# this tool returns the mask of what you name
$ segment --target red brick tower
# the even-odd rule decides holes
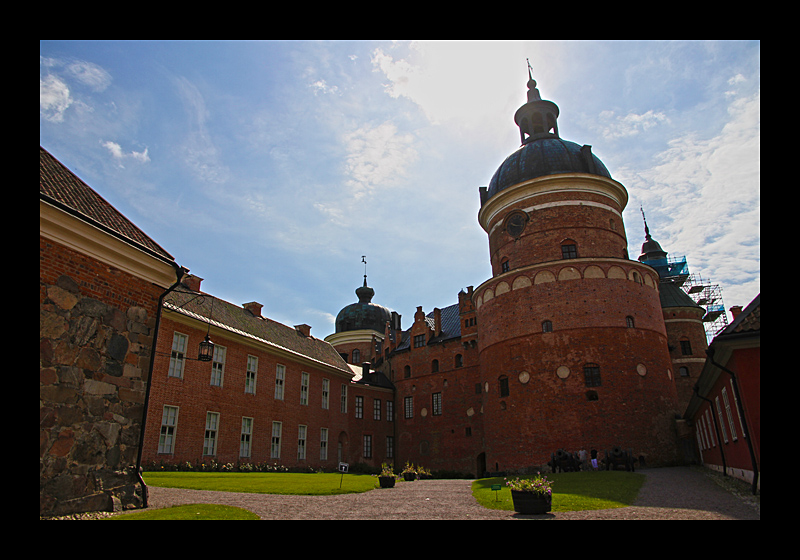
[[[512,471],[546,463],[557,450],[597,449],[602,459],[604,450],[620,447],[646,459],[648,464],[666,464],[676,462],[675,419],[678,414],[675,383],[659,296],[659,277],[654,268],[628,258],[622,213],[629,198],[623,185],[614,180],[590,148],[560,139],[557,126],[558,106],[542,99],[529,72],[528,101],[514,114],[523,145],[503,162],[487,187],[481,188],[479,222],[488,235],[493,276],[474,290],[484,407],[485,452],[488,470]]]

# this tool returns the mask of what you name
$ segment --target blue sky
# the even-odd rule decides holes
[[[590,146],[631,197],[624,215],[631,259],[639,256],[644,237],[640,206],[644,208],[651,233],[672,256],[686,255],[691,272],[721,285],[725,306],[746,305],[760,292],[760,41],[596,42],[370,41],[152,42],[40,41],[40,143],[203,281],[202,289],[232,303],[261,302],[264,315],[288,325],[307,323],[318,338],[333,333],[337,311],[357,300],[354,291],[363,281],[365,254],[369,285],[376,290],[374,301],[399,312],[407,329],[418,305],[426,311],[456,303],[459,290],[489,279],[488,238],[478,224],[479,194],[503,160],[520,146],[513,114],[526,101],[527,57],[542,97],[558,104],[560,137]]]

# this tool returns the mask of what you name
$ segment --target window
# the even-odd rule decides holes
[[[206,456],[212,456],[216,455],[217,435],[219,420],[219,413],[211,412],[207,412],[204,440],[203,455]]]
[[[437,392],[432,394],[432,413],[435,417],[442,414],[442,392]]]
[[[692,351],[691,344],[689,340],[681,340],[680,343],[681,351],[682,355],[692,355]]]
[[[381,400],[379,399],[374,399],[373,402],[373,419],[377,421],[381,421]]]
[[[499,378],[499,391],[501,397],[505,397],[509,396],[509,381],[507,376],[503,376]]]
[[[226,348],[218,345],[214,345],[211,374],[211,380],[210,384],[213,386],[223,386],[223,378],[226,352]]]
[[[413,418],[413,396],[409,396],[404,398],[404,416],[408,419]]]
[[[463,356],[460,354],[456,354],[454,363],[454,367],[458,368],[463,366]]]
[[[355,418],[359,419],[363,418],[363,402],[364,396],[355,396]]]
[[[320,435],[320,460],[327,460],[328,456],[328,428],[321,428]]]
[[[178,411],[178,407],[170,406],[164,406],[162,414],[162,419],[158,447],[158,453],[172,454],[174,452],[175,432],[177,424]]]
[[[285,366],[278,364],[276,368],[275,393],[274,399],[278,400],[283,400],[284,396],[285,369]]]
[[[711,446],[716,446],[716,441],[714,437],[714,432],[712,426],[713,426],[712,413],[710,407],[705,410],[705,417],[704,432],[706,424],[708,428],[708,435]]]
[[[280,459],[281,451],[281,446],[282,422],[273,422],[272,426],[271,447],[270,455],[272,459]]]
[[[735,442],[738,438],[737,433],[735,429],[732,411],[728,397],[727,390],[724,386],[721,391],[723,401],[731,432],[731,437]]]
[[[248,355],[247,360],[246,372],[245,387],[245,393],[255,394],[256,390],[256,380],[258,365],[258,358],[254,356]]]
[[[634,319],[632,316],[626,316],[626,324],[627,328],[635,328],[635,324]]]
[[[415,335],[414,338],[414,346],[415,348],[420,347],[424,347],[425,345],[425,336],[426,335],[423,334],[419,335]]]
[[[550,320],[546,320],[542,322],[542,332],[546,333],[553,332],[553,328],[552,323]]]
[[[386,436],[386,459],[390,459],[394,458],[393,449],[394,451],[394,437],[392,436]]]
[[[434,373],[438,372],[439,370],[439,361],[436,359],[434,359],[431,364],[431,372]]]
[[[501,262],[501,272],[503,272],[504,273],[509,271],[510,269],[509,260],[507,259]]]
[[[573,259],[578,258],[577,249],[576,244],[572,243],[561,244],[562,258],[565,259]]]
[[[364,434],[363,439],[363,458],[372,458],[372,436]]]
[[[305,372],[301,372],[301,386],[300,405],[308,405],[309,387],[309,374]]]
[[[352,363],[358,365],[360,361],[360,350],[358,349],[354,349],[352,353]]]
[[[590,387],[596,387],[601,385],[601,379],[600,375],[599,366],[595,364],[587,364],[583,369],[584,372],[585,386]]]
[[[298,428],[298,451],[297,456],[298,460],[305,460],[306,456],[306,444],[307,426],[301,424]]]
[[[734,405],[737,411],[739,418],[739,422],[740,428],[743,434],[743,437],[746,437],[746,433],[745,433],[741,414],[739,414],[739,406],[734,385],[733,378],[730,381],[731,386]]]
[[[347,385],[342,384],[341,389],[340,412],[347,414]]]
[[[173,377],[182,378],[185,360],[185,353],[187,345],[188,337],[185,335],[175,332],[173,336],[173,340],[168,376]]]
[[[393,401],[387,400],[386,403],[386,419],[391,422],[394,421],[393,405]]]
[[[407,366],[404,366],[404,378],[410,378],[411,376],[411,369],[409,365],[405,365]]]
[[[244,458],[251,457],[251,443],[253,419],[248,417],[243,417],[242,421],[239,456]]]
[[[728,444],[728,438],[727,431],[725,427],[725,421],[723,417],[721,404],[718,395],[715,400],[719,422],[719,426],[724,442]]]
[[[681,366],[680,368],[679,366],[679,376],[684,377],[689,377],[689,368],[685,366]]]
[[[328,410],[329,406],[329,391],[330,381],[327,379],[322,379],[322,409]]]

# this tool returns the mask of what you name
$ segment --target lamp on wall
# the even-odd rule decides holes
[[[199,349],[198,360],[204,362],[212,361],[214,350],[214,343],[210,339],[210,330],[211,316],[213,313],[213,306],[214,298],[212,298],[211,312],[209,315],[209,320],[207,333],[204,340],[199,345]]]

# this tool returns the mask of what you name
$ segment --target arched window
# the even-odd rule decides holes
[[[431,364],[431,372],[434,373],[438,372],[439,370],[439,363],[438,359],[434,359]]]
[[[583,369],[584,371],[585,385],[588,387],[596,387],[601,385],[601,379],[600,375],[599,366],[593,363],[590,363],[585,365]]]
[[[354,349],[352,353],[352,362],[353,364],[358,365],[360,361],[360,350],[358,349]]]
[[[552,332],[553,330],[552,322],[550,320],[546,320],[542,322],[542,332],[549,333],[547,332]]]
[[[626,326],[629,328],[635,328],[635,324],[634,319],[632,316],[626,316]]]
[[[507,376],[501,376],[498,381],[499,381],[499,391],[500,397],[505,397],[509,396],[509,381]]]
[[[689,371],[688,367],[684,366],[681,366],[679,369],[679,375],[682,377],[689,377]]]
[[[501,263],[501,272],[504,273],[510,271],[510,266],[509,261],[506,257]]]
[[[404,365],[404,378],[410,378],[411,376],[411,370],[410,365],[406,365],[405,367]]]
[[[461,354],[456,354],[455,358],[454,367],[458,368],[463,366],[463,358]]]

